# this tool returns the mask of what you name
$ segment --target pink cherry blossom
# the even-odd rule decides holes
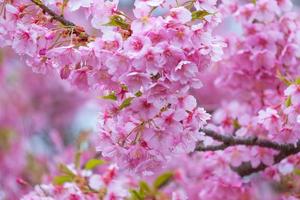
[[[151,41],[148,37],[132,36],[134,37],[130,37],[124,44],[124,53],[130,57],[131,58],[139,58],[144,57],[151,45]]]
[[[191,12],[185,8],[183,7],[177,7],[179,8],[174,8],[170,10],[170,19],[174,20],[174,22],[176,22],[183,23],[183,24],[188,22],[192,19],[191,14]]]
[[[118,0],[110,1],[101,0],[99,1],[94,1],[92,5],[92,17],[93,15],[91,22],[93,27],[97,29],[102,28],[100,27],[106,24],[109,23],[110,19],[110,16],[113,15],[117,8],[119,2]]]

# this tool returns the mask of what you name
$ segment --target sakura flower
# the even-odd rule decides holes
[[[231,165],[235,167],[241,166],[240,165],[244,162],[250,161],[248,160],[250,159],[246,156],[247,152],[245,148],[240,146],[235,146],[237,147],[233,147],[228,150],[228,156],[226,153],[226,158]]]
[[[99,175],[92,175],[89,179],[89,186],[93,189],[98,191],[106,185],[104,183],[101,176]]]
[[[37,49],[37,39],[39,35],[37,31],[35,29],[34,31],[34,26],[28,28],[20,24],[18,24],[17,27],[17,29],[15,37],[12,43],[13,48],[16,48],[17,53],[22,54],[26,54],[30,56],[33,56]]]
[[[274,59],[275,55],[268,51],[262,51],[255,53],[251,59],[256,62],[254,62],[254,67],[258,69],[263,68],[273,68],[275,64],[274,61]]]
[[[79,62],[81,58],[80,52],[72,46],[62,46],[64,47],[60,47],[52,49],[49,52],[48,50],[47,56],[53,59],[57,65],[57,66],[61,67],[67,65],[73,65],[73,66]],[[67,55],[69,56],[64,56]]]
[[[155,23],[149,15],[151,10],[151,7],[148,6],[144,3],[137,3],[136,1],[135,5],[135,9],[133,11],[134,15],[137,19],[134,20],[131,24],[131,29],[132,29],[134,33],[141,33],[149,31],[153,25],[153,23]]]
[[[135,7],[133,11],[134,16],[137,18],[144,18],[145,21],[149,15],[149,14],[151,10],[151,6],[150,8],[147,4],[137,1],[135,1]]]
[[[207,121],[211,119],[211,115],[209,113],[208,114],[204,108],[198,108],[191,113],[187,120],[191,120],[191,119],[193,120],[193,124],[196,126],[195,130],[196,130],[202,127],[207,124]]]
[[[279,164],[278,169],[281,174],[286,175],[292,173],[294,169],[294,165],[291,163],[288,162],[284,162]]]
[[[136,92],[137,91],[138,91],[142,88],[148,88],[150,83],[150,78],[147,74],[143,73],[135,72],[131,72],[133,73],[130,73],[125,76],[121,77],[121,79],[130,89],[131,90]]]
[[[208,12],[213,12],[215,11],[215,7],[217,2],[217,0],[197,0],[194,4],[195,8],[198,10],[204,10]]]
[[[72,76],[73,81],[72,81],[74,85],[75,85],[80,89],[87,90],[88,88],[88,80],[87,71],[83,70],[78,70],[74,72]]]
[[[136,60],[133,63],[134,68],[135,68],[140,71],[141,70],[146,70],[146,72],[152,75],[155,75],[162,71],[164,65],[166,62],[164,58],[161,53],[162,53],[163,50],[161,48],[157,47],[150,47],[147,52],[143,58]]]
[[[132,37],[125,41],[124,46],[124,53],[130,57],[131,58],[140,58],[144,56],[147,52],[151,45],[151,42],[149,38],[147,37],[136,36],[132,36]]]
[[[110,17],[114,14],[117,9],[118,4],[119,2],[118,0],[110,1],[102,0],[98,0],[100,1],[95,1],[93,2],[92,13],[92,18],[91,23],[94,28],[99,29],[104,25],[110,22]]]
[[[284,92],[285,95],[289,97],[290,95],[291,99],[292,105],[296,106],[300,105],[300,86],[298,85],[293,84],[289,86]]]
[[[292,9],[293,5],[291,1],[289,0],[276,0],[279,8],[284,11],[287,12],[285,11],[290,11]]]
[[[199,72],[197,67],[196,64],[189,61],[181,61],[175,68],[171,73],[170,79],[174,81],[178,81],[182,84],[192,83],[192,87],[197,88],[201,87],[201,82],[199,81],[195,78],[198,74]]]
[[[273,154],[275,153],[266,149],[257,147],[253,147],[252,149],[251,147],[251,151],[250,153],[252,157],[250,161],[253,167],[258,167],[261,161],[264,164],[269,166],[273,164]]]
[[[181,132],[183,128],[180,122],[180,121],[184,119],[188,116],[187,112],[182,109],[177,109],[179,110],[169,110],[165,112],[162,113],[162,119],[158,118],[159,119],[155,119],[157,125],[163,130],[168,130],[176,132]]]
[[[192,111],[195,107],[196,109],[197,103],[197,102],[195,98],[196,97],[194,97],[190,95],[189,95],[185,97],[180,97],[179,99],[179,103],[182,105],[185,110]]]
[[[111,32],[107,31],[103,34],[102,38],[103,42],[104,43],[102,48],[106,50],[112,51],[116,51],[121,49],[123,42],[122,35],[116,32]]]
[[[188,198],[184,191],[181,190],[179,191],[172,192],[172,200],[187,200]]]
[[[259,21],[268,22],[272,21],[277,14],[279,13],[279,9],[278,6],[275,1],[271,1],[263,0],[258,2],[256,6],[258,7],[258,10],[256,14],[256,17]]]
[[[7,14],[7,20],[8,20],[13,23],[15,23],[20,19],[21,15],[22,14],[21,9],[18,8],[13,6],[14,5],[8,4],[7,3],[5,7]]]
[[[151,119],[160,112],[160,108],[156,106],[156,105],[151,102],[150,103],[147,99],[141,98],[140,99],[136,99],[132,104],[133,110],[137,112],[138,115],[140,115],[141,119],[146,120]],[[144,112],[141,112],[142,111]]]
[[[165,0],[139,0],[134,3],[137,4],[137,3],[140,4],[145,4],[149,6],[156,7],[161,5],[164,1]]]
[[[266,108],[268,109],[259,111],[259,115],[258,116],[259,123],[261,123],[268,129],[272,127],[278,123],[279,117],[278,112],[275,110],[271,108]]]
[[[93,0],[71,0],[69,1],[68,2],[68,6],[70,9],[70,11],[75,11],[79,9],[80,7],[84,7],[86,8],[90,7],[93,2]]]
[[[183,23],[183,24],[188,22],[191,21],[192,18],[191,13],[189,10],[183,7],[179,7],[175,8],[172,8],[170,11],[170,15],[169,13],[170,19],[174,20],[174,22],[176,22]]]

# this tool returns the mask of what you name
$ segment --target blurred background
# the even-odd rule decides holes
[[[90,137],[96,137],[98,107],[97,103],[97,99],[91,97],[88,93],[79,91],[60,79],[56,73],[52,75],[46,75],[34,73],[31,68],[26,65],[25,61],[8,49],[1,49],[0,52],[0,164],[0,200],[9,198],[16,199],[29,190],[31,190],[32,186],[45,180],[47,172],[55,171],[56,164],[62,162],[67,163],[72,161],[78,145],[84,144],[85,139],[90,135]],[[133,7],[134,0],[120,0],[120,8],[125,11],[130,11]],[[300,0],[294,0],[294,3],[299,6]]]

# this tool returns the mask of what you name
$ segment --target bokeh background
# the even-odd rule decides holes
[[[9,198],[12,199],[17,199],[23,194],[32,189],[32,186],[43,181],[48,177],[44,175],[55,170],[57,163],[63,162],[65,163],[72,162],[77,148],[89,148],[89,145],[85,143],[86,138],[96,137],[98,108],[97,98],[85,92],[79,91],[60,79],[56,74],[50,75],[46,75],[34,73],[27,63],[9,49],[1,49],[0,52],[0,200]],[[134,0],[120,0],[120,8],[125,11],[130,11],[133,6]],[[300,6],[300,0],[294,0],[295,5]]]

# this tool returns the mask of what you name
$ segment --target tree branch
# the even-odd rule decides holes
[[[82,29],[83,30],[78,29],[80,27],[73,23],[74,22],[69,21],[62,16],[57,14],[52,10],[45,5],[41,0],[31,0],[31,2],[32,2],[36,5],[43,10],[43,12],[48,14],[49,15],[55,20],[61,23],[62,25],[70,27],[74,27],[74,28],[73,32],[83,40],[88,41],[89,37],[89,35]],[[77,27],[77,30],[76,28]]]
[[[205,146],[202,144],[198,144],[196,148],[195,147],[195,151],[212,151],[225,150],[225,149],[230,146],[228,146],[225,144],[215,145]]]
[[[205,129],[206,130],[199,130],[205,133],[205,135],[210,137],[218,141],[223,143],[223,146],[219,146],[220,150],[226,149],[227,147],[239,145],[254,146],[269,148],[281,151],[284,150],[286,151],[294,148],[296,146],[292,144],[281,144],[267,140],[263,139],[260,139],[256,137],[242,138],[235,137],[222,135],[215,132],[214,131]],[[197,151],[201,151],[206,150],[204,146],[198,145],[195,150]]]
[[[227,136],[219,134],[211,130],[199,130],[205,133],[205,135],[211,137],[216,140],[223,143],[222,144],[213,146],[203,146],[203,144],[197,145],[195,151],[212,151],[223,150],[229,147],[239,145],[253,146],[257,146],[267,148],[271,148],[280,152],[274,157],[274,164],[278,163],[289,156],[296,154],[300,152],[300,140],[297,145],[289,144],[281,144],[264,139],[260,139],[256,137],[247,138],[245,139],[231,136]],[[245,176],[261,171],[265,170],[268,166],[262,163],[258,167],[254,168],[252,167],[251,163],[247,162],[240,166],[232,169],[237,172],[241,176]]]

